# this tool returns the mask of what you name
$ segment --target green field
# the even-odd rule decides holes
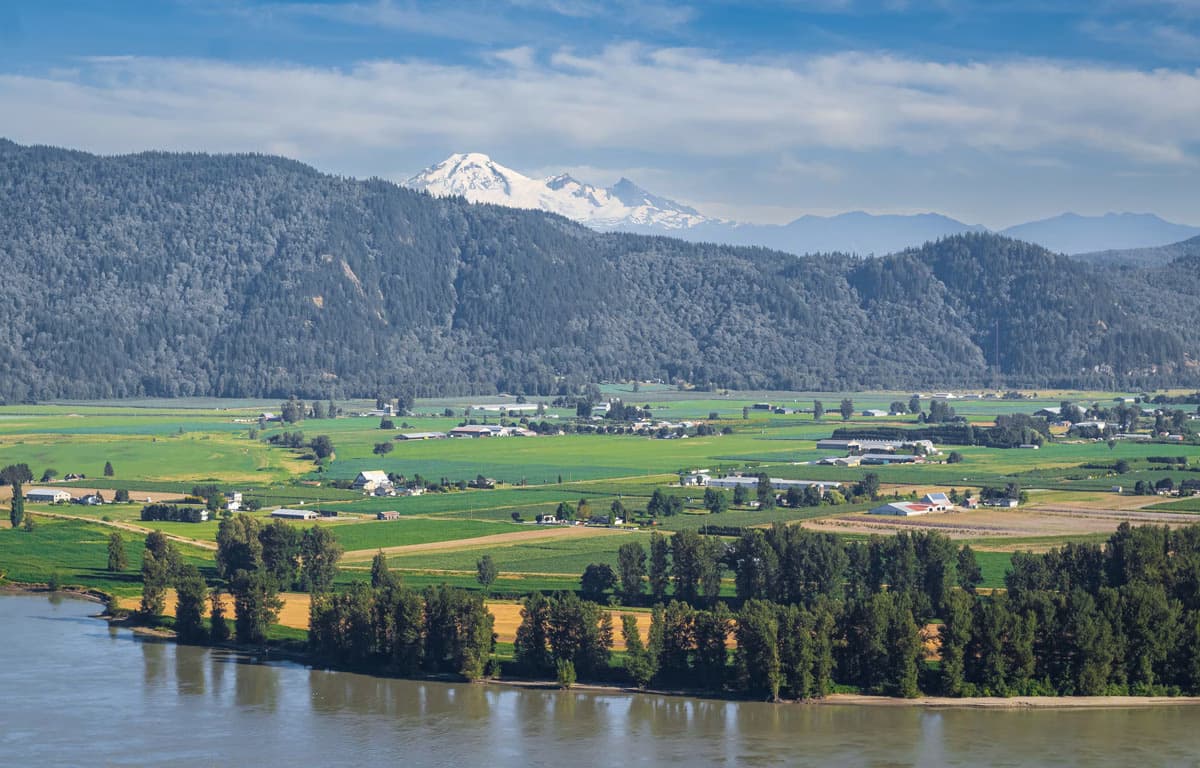
[[[139,595],[141,591],[140,569],[142,561],[143,539],[134,533],[122,531],[129,565],[123,573],[111,573],[106,570],[109,537],[113,529],[103,525],[70,520],[56,520],[39,517],[34,531],[0,530],[0,571],[8,580],[27,583],[46,583],[56,576],[64,586],[80,586],[118,595]],[[178,545],[185,560],[193,563],[212,576],[213,564],[211,553],[194,547]]]
[[[513,401],[509,398],[455,398],[418,401],[415,416],[394,417],[395,430],[379,430],[380,417],[364,416],[304,421],[292,426],[273,425],[251,438],[259,412],[281,410],[276,401],[199,399],[0,406],[0,465],[24,461],[38,478],[46,469],[87,474],[88,479],[63,486],[184,494],[197,484],[213,483],[263,505],[263,521],[275,505],[337,511],[338,519],[328,520],[346,551],[451,541],[532,529],[511,524],[514,512],[527,521],[585,498],[594,513],[604,513],[617,498],[637,518],[656,489],[685,498],[685,514],[656,521],[664,533],[715,525],[730,528],[795,522],[865,510],[870,504],[728,511],[717,518],[703,512],[703,489],[670,487],[681,470],[764,472],[777,477],[857,483],[869,471],[902,493],[932,487],[967,489],[1016,482],[1040,503],[1105,504],[1114,485],[1197,478],[1198,444],[1071,441],[1049,443],[1038,451],[946,446],[941,459],[920,465],[842,469],[814,463],[831,453],[815,449],[816,441],[842,426],[914,425],[915,417],[861,417],[861,410],[909,400],[908,392],[853,393],[691,392],[660,385],[604,385],[603,392],[649,408],[657,420],[699,420],[715,412],[731,433],[666,440],[630,435],[572,434],[531,438],[458,439],[404,442],[391,439],[400,431],[446,431],[459,423],[466,406]],[[79,516],[81,521],[45,521],[32,535],[0,530],[0,568],[13,580],[43,580],[52,571],[91,587],[136,591],[136,578],[103,573],[102,518],[139,525],[140,504],[97,507],[31,505],[29,509]],[[647,538],[647,532],[509,543],[490,549],[513,590],[569,587],[589,562],[613,562],[620,542]],[[377,498],[329,485],[374,468],[428,481],[467,481],[481,475],[499,480],[499,488]],[[460,548],[395,555],[392,564],[423,584],[448,579],[471,586],[470,572],[481,550]],[[957,400],[954,409],[979,424],[1000,414],[1032,411],[1061,402],[1111,402],[1114,393],[1042,392],[1038,398]],[[1066,537],[1033,535],[974,539],[987,586],[1000,586],[1012,550],[1053,546]],[[270,446],[265,439],[286,430],[331,437],[336,453],[320,466],[307,451]],[[215,540],[217,521],[199,524],[153,523],[145,526],[202,542]],[[816,398],[829,410],[821,423],[804,414],[742,410],[760,401],[789,409],[809,409]],[[1199,499],[1159,499],[1152,510],[1200,513]],[[845,423],[835,412],[842,397],[853,397],[856,415]],[[1186,456],[1188,468],[1149,463],[1150,456]],[[339,402],[346,413],[370,410],[371,401]],[[396,510],[403,519],[375,522],[376,512]],[[194,548],[188,556],[211,564],[210,552]],[[548,412],[569,421],[572,409],[548,407]],[[962,453],[962,463],[943,462],[950,449]],[[384,456],[374,455],[375,445],[386,442],[394,448]],[[496,424],[500,416],[475,412],[475,418]],[[1096,541],[1100,533],[1082,533],[1069,538]],[[115,467],[113,477],[102,476],[106,460]],[[131,556],[141,537],[129,532]],[[1129,471],[1118,476],[1113,466],[1125,461]],[[362,578],[362,572],[351,567],[343,578]]]

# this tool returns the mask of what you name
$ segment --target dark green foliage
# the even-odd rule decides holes
[[[187,563],[182,565],[175,580],[175,586],[177,594],[177,603],[175,617],[175,631],[180,641],[186,643],[201,643],[207,641],[208,635],[203,623],[203,615],[208,596],[208,592],[205,582],[195,564]]]
[[[518,667],[523,674],[535,676],[548,674],[553,662],[548,643],[550,608],[550,600],[541,592],[534,592],[525,599],[521,612],[522,622],[518,627],[514,642],[514,658]]]
[[[695,603],[699,596],[701,579],[704,568],[703,560],[706,554],[702,549],[702,538],[696,531],[686,530],[675,533],[671,538],[671,558],[675,597],[687,603]]]
[[[498,568],[490,554],[486,554],[477,561],[476,580],[484,589],[485,593],[490,592],[491,587],[494,582],[498,578],[499,572]]]
[[[337,563],[341,556],[342,550],[334,535],[326,526],[314,525],[305,530],[301,540],[301,570],[300,575],[301,587],[311,593],[324,592],[329,590],[337,574]]]
[[[143,590],[138,612],[145,616],[155,616],[160,615],[164,612],[166,605],[166,589],[170,580],[170,569],[168,561],[155,555],[152,550],[148,549],[143,555],[142,568]]]
[[[261,546],[261,556],[263,568],[268,572],[281,590],[291,590],[296,586],[299,579],[299,566],[300,546],[302,535],[299,529],[281,520],[275,520],[260,529],[258,536]]]
[[[617,584],[617,577],[612,567],[605,563],[593,563],[586,567],[581,578],[581,593],[584,599],[596,602],[603,602],[606,598],[606,593]]]
[[[634,604],[639,601],[644,589],[644,580],[646,576],[646,552],[640,542],[632,541],[621,545],[618,549],[618,573],[619,587],[622,598],[627,604]]]
[[[123,572],[128,566],[128,559],[125,547],[125,543],[119,531],[114,531],[109,535],[108,544],[108,553],[107,570],[111,572]]]
[[[493,649],[493,618],[484,605],[482,595],[468,593],[442,585],[425,591],[424,663],[429,671],[456,673],[471,681],[483,677],[487,660]]]
[[[21,525],[25,517],[24,506],[23,484],[32,480],[32,473],[27,464],[22,464],[9,465],[0,471],[0,484],[12,485],[12,494],[10,502],[10,522],[13,529]]]
[[[740,689],[748,694],[773,701],[778,699],[783,682],[779,649],[779,628],[776,606],[760,600],[751,600],[746,602],[737,617],[736,631],[737,649],[735,653],[735,674]]]
[[[657,671],[656,655],[647,649],[641,638],[636,617],[630,614],[622,614],[622,635],[626,646],[625,661],[625,668],[633,681],[639,688],[644,688],[655,675]],[[655,616],[660,615],[661,611],[656,611]]]
[[[670,546],[666,538],[657,532],[653,532],[650,538],[650,562],[648,578],[651,599],[656,603],[662,602],[666,594],[670,573],[670,562],[669,558]]]
[[[223,579],[232,580],[237,571],[251,571],[257,569],[262,563],[263,546],[259,536],[262,526],[258,520],[246,514],[239,514],[221,521],[218,527],[216,560],[217,572]]]
[[[265,643],[268,631],[276,621],[283,604],[278,595],[278,589],[272,578],[262,568],[250,571],[237,571],[230,583],[230,590],[234,597],[235,615],[235,635],[238,643],[260,645]]]
[[[145,521],[158,521],[199,523],[202,519],[202,509],[197,507],[181,506],[173,504],[157,503],[144,506],[140,513],[140,520]]]
[[[209,638],[210,642],[218,644],[228,641],[230,635],[230,631],[225,612],[225,602],[220,591],[215,589],[209,594],[210,604],[210,627]]]
[[[712,610],[695,612],[692,623],[696,649],[694,655],[695,684],[704,689],[721,691],[725,684],[728,672],[728,639],[733,627],[733,616],[723,604],[718,603]]]
[[[712,514],[719,514],[727,510],[729,502],[728,497],[721,491],[711,488],[707,488],[704,493],[703,502],[704,507]]]
[[[572,593],[558,593],[551,599],[547,621],[547,638],[551,653],[556,662],[571,661],[580,674],[591,675],[606,667],[613,642],[613,630],[611,614],[592,602],[582,600]]]

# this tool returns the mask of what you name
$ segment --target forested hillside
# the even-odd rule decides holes
[[[0,141],[0,297],[6,312],[0,328],[0,398],[167,396],[367,396],[411,386],[417,394],[507,391],[543,394],[558,390],[560,375],[570,383],[630,377],[676,379],[728,387],[819,388],[972,386],[991,382],[997,323],[1004,385],[1194,384],[1200,352],[1196,265],[1185,260],[1151,270],[1103,271],[1019,242],[992,235],[962,235],[884,259],[860,260],[834,254],[808,257],[631,235],[597,233],[552,215],[431,198],[386,182],[329,177],[296,162],[273,157],[151,154],[108,158]]]

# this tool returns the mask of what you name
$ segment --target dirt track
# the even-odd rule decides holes
[[[618,529],[578,526],[541,527],[531,527],[527,530],[470,538],[386,547],[381,550],[388,555],[400,555],[434,551],[457,550],[466,550],[509,545],[534,541],[587,536],[618,535],[626,532]],[[343,561],[347,562],[371,560],[380,550],[376,548],[351,551],[343,554]]]

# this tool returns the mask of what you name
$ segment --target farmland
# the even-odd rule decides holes
[[[577,586],[580,572],[590,563],[616,564],[616,548],[626,541],[648,542],[648,523],[665,533],[683,530],[730,532],[783,522],[851,538],[920,528],[941,531],[978,549],[988,586],[1001,586],[1011,552],[1101,538],[1122,522],[1184,524],[1200,513],[1198,500],[1114,494],[1111,486],[1194,478],[1200,454],[1197,444],[1072,439],[1047,442],[1038,450],[950,446],[924,464],[838,468],[815,463],[833,452],[815,447],[837,427],[917,426],[916,416],[863,417],[862,410],[908,401],[909,393],[698,393],[647,384],[634,393],[629,385],[605,385],[602,393],[644,406],[655,421],[707,423],[710,432],[667,440],[641,434],[567,434],[514,438],[397,440],[400,432],[444,432],[460,424],[469,405],[477,422],[499,424],[501,417],[478,406],[513,403],[512,398],[419,400],[412,415],[392,417],[389,430],[378,415],[359,415],[376,407],[369,401],[340,402],[339,418],[306,419],[296,424],[258,423],[260,412],[281,410],[277,402],[203,399],[0,406],[0,464],[27,463],[37,480],[49,469],[52,481],[72,472],[87,477],[57,485],[77,494],[98,489],[109,501],[117,489],[128,489],[137,504],[27,506],[44,524],[32,533],[0,531],[0,567],[11,580],[45,581],[50,573],[83,585],[136,593],[136,577],[105,575],[103,538],[112,525],[124,526],[132,555],[140,536],[153,528],[194,543],[187,556],[209,567],[218,523],[141,522],[141,501],[182,498],[199,484],[242,493],[264,519],[277,506],[320,510],[347,555],[341,582],[366,578],[366,563],[380,549],[413,586],[445,581],[471,588],[477,558],[490,553],[502,573],[496,587],[508,593]],[[878,476],[884,499],[1018,484],[1029,496],[1019,510],[983,509],[917,518],[882,518],[865,514],[873,502],[761,509],[736,505],[716,516],[703,509],[703,489],[679,487],[678,473],[700,469],[857,484],[868,471]],[[995,398],[955,401],[957,413],[982,428],[1003,414],[1028,413],[1066,401],[1111,402],[1111,393],[1053,392],[1017,400]],[[534,518],[555,513],[563,503],[604,515],[617,503],[642,524],[639,530],[534,526]],[[436,488],[419,496],[373,497],[342,487],[363,470],[382,470],[411,483],[417,479]],[[682,514],[647,520],[644,511],[656,490],[682,500]],[[316,435],[328,435],[334,454],[318,462],[306,444]],[[574,424],[574,409],[546,404],[545,421]],[[306,445],[290,449],[269,440],[302,430]],[[846,421],[835,411],[843,397],[854,398],[854,414]],[[810,409],[816,399],[829,411],[821,422],[797,410]],[[495,480],[496,488],[467,488],[478,476]],[[785,413],[753,408],[759,402],[770,402]],[[396,512],[397,520],[375,520],[381,512]],[[946,463],[948,451],[956,451],[962,461]],[[1165,457],[1185,464],[1161,464]]]

